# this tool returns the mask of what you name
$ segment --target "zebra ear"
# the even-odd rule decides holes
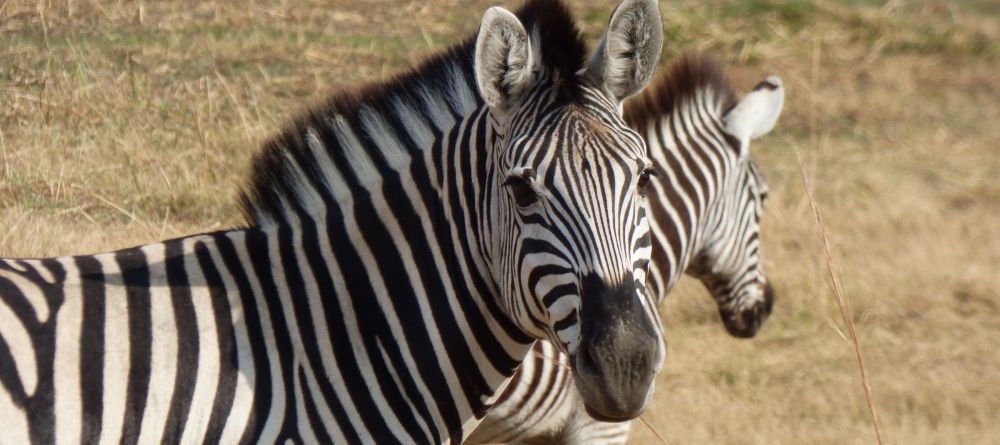
[[[723,123],[727,131],[740,141],[740,154],[743,158],[748,155],[749,142],[766,134],[772,130],[782,110],[784,98],[784,90],[780,79],[776,76],[770,76],[759,84],[749,93],[731,108],[723,117]]]
[[[656,0],[624,0],[612,14],[608,30],[588,64],[585,75],[598,85],[602,85],[620,101],[641,91],[651,79],[658,62],[662,45],[662,25],[659,7]]]
[[[530,82],[531,76],[532,61],[529,37],[523,25],[515,15],[500,7],[491,7],[484,14],[475,46],[474,71],[480,94],[488,106],[503,109],[512,103]]]

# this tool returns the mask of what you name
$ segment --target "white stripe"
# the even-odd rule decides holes
[[[399,388],[401,392],[411,407],[414,406],[413,402],[409,395],[403,388],[403,384],[396,369],[390,366],[388,370],[397,388]],[[415,415],[416,420],[418,421],[422,431],[429,441],[432,436],[433,437],[431,433],[432,427],[422,416]],[[377,343],[382,360],[387,363],[391,363],[383,343],[383,339],[379,338]]]
[[[31,443],[29,435],[28,424],[26,413],[15,405],[9,393],[4,390],[0,390],[0,428],[4,429],[0,441],[4,444],[27,444]]]
[[[350,343],[353,347],[354,357],[357,361],[367,388],[377,388],[379,383],[371,369],[371,359],[368,355],[362,339],[356,329],[347,328],[351,336]],[[380,414],[390,428],[394,425],[401,425],[381,391],[371,391],[371,398]],[[293,333],[298,333],[298,328],[291,302],[285,283],[280,283],[278,290],[285,309],[286,322]],[[301,231],[294,231],[292,244],[296,247],[296,255],[299,262],[299,270],[309,274],[307,263],[303,263],[305,258],[301,250]],[[398,431],[392,431],[395,441],[412,442],[416,439],[405,435],[405,431],[400,427]],[[320,294],[311,275],[306,281],[307,291]],[[296,335],[294,341],[297,355],[305,355],[301,350],[301,338]],[[275,261],[275,276],[284,277],[284,273],[279,262]],[[358,251],[363,260],[372,254]],[[351,239],[355,245],[363,244],[364,240]],[[278,247],[276,238],[272,248],[274,252]],[[357,326],[362,326],[365,320],[357,320]],[[298,224],[298,219],[291,221],[293,226]],[[386,294],[384,290],[380,292],[376,290],[376,293]],[[338,298],[338,300],[351,300],[348,298]],[[350,294],[345,293],[337,295],[346,296]],[[326,368],[332,371],[337,368]],[[395,338],[405,338],[399,335]]]
[[[37,386],[38,379],[35,353],[28,330],[21,320],[8,305],[0,301],[0,337],[0,341],[5,342],[13,357],[15,367],[20,378],[22,386],[29,397],[33,395]],[[20,288],[25,293],[36,291],[34,288]]]
[[[462,390],[458,377],[444,346],[445,341],[434,324],[435,318],[429,305],[429,298],[416,265],[417,261],[432,261],[437,265],[444,264],[434,232],[425,224],[425,235],[432,250],[432,258],[415,258],[406,241],[398,222],[392,214],[377,183],[370,190],[373,205],[379,217],[386,227],[404,265],[408,281],[413,285],[423,320],[428,323],[427,330],[435,355],[449,388],[457,395]],[[408,314],[397,314],[385,286],[386,278],[367,243],[361,229],[351,212],[345,222],[347,233],[353,245],[357,248],[379,302],[379,306],[384,310],[392,328],[394,338],[405,339],[405,333],[399,330],[403,319],[412,316]],[[466,397],[457,396],[454,401],[459,413],[472,413]],[[487,362],[475,341],[467,342],[478,363]],[[415,205],[420,221],[431,221],[425,209],[420,205]],[[454,317],[462,332],[471,333],[463,316]],[[412,202],[421,202],[411,186],[404,189]],[[454,290],[445,285],[446,297],[450,304],[454,298]],[[442,266],[437,269],[445,283],[450,282],[447,272]],[[496,373],[488,366],[482,369],[487,380]],[[437,418],[438,408],[431,410],[439,427],[443,428],[444,424]],[[411,180],[404,171],[400,181],[405,184]],[[407,366],[410,370],[417,370],[416,366],[408,361]],[[402,277],[387,277],[396,281]],[[457,314],[455,308],[451,308],[452,314]],[[419,376],[414,376],[416,380],[421,380]],[[404,356],[412,355],[407,352]],[[435,310],[445,309],[441,307]]]
[[[324,429],[333,435],[332,440],[336,443],[342,443],[347,440],[327,404],[334,403],[343,406],[351,406],[349,394],[338,370],[338,365],[334,354],[326,315],[320,299],[328,290],[321,290],[302,248],[302,243],[298,241],[294,243],[296,256],[305,286],[311,321],[317,341],[322,369],[326,371],[326,375],[317,376],[313,369],[317,366],[306,357],[309,366],[305,369],[306,381],[312,394],[316,410],[326,428]],[[319,245],[324,264],[328,264],[332,261],[327,254],[329,244],[325,221],[315,222],[319,239]],[[337,401],[326,400],[318,384],[320,378],[327,380],[333,386]],[[295,233],[295,239],[300,240],[300,233]],[[334,291],[338,295],[346,295],[341,293]]]
[[[394,107],[397,111],[396,114],[412,139],[417,147],[423,150],[429,150],[432,145],[435,141],[435,136],[427,124],[411,106],[408,102],[399,97],[394,100]]]
[[[313,373],[306,373],[306,382],[308,386],[308,390],[312,393],[316,408],[324,427],[324,431],[331,436],[332,443],[346,443],[347,440],[333,416],[328,405],[323,398],[321,390],[318,383],[317,376]],[[338,397],[342,397],[347,396],[346,390],[343,386],[341,381],[341,387],[335,389]],[[339,399],[336,403],[343,403]]]
[[[154,243],[141,248],[146,257],[150,278],[149,297],[150,301],[151,333],[150,381],[145,404],[138,443],[143,444],[159,443],[167,421],[172,397],[176,384],[178,342],[177,329],[171,294],[165,268],[165,245],[161,243]]]
[[[7,260],[3,261],[12,268],[19,272],[24,273],[29,270],[20,262],[23,260]]]
[[[44,295],[33,281],[18,273],[0,269],[0,277],[9,280],[16,288],[20,289],[26,300],[31,306],[35,313],[36,318],[39,323],[45,323],[48,319],[50,315],[50,309]],[[16,269],[21,269],[22,272],[27,272],[28,269],[15,261],[8,261],[5,263]]]
[[[326,147],[321,140],[319,136],[314,128],[309,128],[306,132],[306,141],[317,162],[316,168],[324,174],[324,184],[329,192],[333,197],[336,202],[343,202],[353,199],[350,188],[348,187],[341,174],[339,169],[333,162]]]
[[[380,178],[380,174],[368,155],[365,148],[359,140],[354,130],[342,115],[338,115],[327,119],[326,123],[335,134],[346,159],[352,167],[357,178],[363,185]]]
[[[60,445],[80,443],[82,431],[81,371],[80,354],[81,342],[84,338],[81,334],[83,318],[83,298],[78,269],[73,258],[64,258],[57,259],[65,271],[66,277],[62,285],[64,296],[64,302],[57,314],[56,321],[54,367],[54,402],[56,443]]]
[[[124,423],[125,403],[127,395],[127,387],[130,364],[129,358],[130,346],[128,306],[125,289],[122,284],[122,278],[113,252],[93,256],[101,265],[101,270],[105,277],[105,292],[106,298],[105,311],[103,395],[103,413],[101,427],[101,445],[117,445],[120,441]]]
[[[381,149],[381,153],[385,158],[387,162],[393,170],[401,171],[407,168],[411,163],[411,157],[402,144],[397,138],[393,129],[388,124],[383,116],[366,106],[360,110],[359,115],[362,122],[369,136],[375,145]]]
[[[493,335],[502,346],[508,357],[524,357],[529,347],[512,339],[503,327],[492,317],[487,317],[486,320]],[[479,110],[476,116],[462,122],[460,127],[453,130],[461,134],[476,134],[479,125],[485,125],[488,133],[491,128],[483,117],[486,112],[485,106]],[[460,227],[456,225],[451,225],[451,235],[453,239],[459,239],[467,233],[482,229],[477,225],[481,223],[471,218],[464,218],[465,227]],[[480,184],[474,180],[465,183],[466,177],[459,176],[455,179],[458,190],[466,190],[471,186],[474,196],[480,196]],[[472,289],[476,286],[471,277],[478,272],[470,270],[467,262],[460,260],[461,276],[468,288]],[[465,193],[455,197],[462,208],[476,208],[481,203],[467,201]],[[480,255],[473,255],[473,260],[478,270],[489,270],[489,266]],[[467,162],[471,165],[478,165],[478,154],[479,150],[471,149],[468,154],[469,158]],[[490,313],[482,299],[473,299],[480,313]],[[486,283],[495,294],[499,292],[495,287],[495,280],[486,279]],[[433,165],[427,165],[432,178],[437,175]],[[445,210],[448,219],[454,221],[450,207]],[[434,184],[436,193],[442,193],[438,185]],[[498,389],[494,394],[498,394],[502,391]],[[469,141],[470,146],[474,143]],[[471,248],[476,249],[477,245]]]
[[[198,330],[198,358],[195,381],[190,410],[181,437],[180,443],[199,443],[203,442],[210,418],[219,378],[220,364],[220,355],[218,345],[218,336],[211,296],[205,282],[205,278],[194,251],[195,244],[199,242],[211,244],[211,238],[206,236],[197,236],[183,240],[182,248],[185,270],[189,281],[191,297]]]
[[[453,63],[449,65],[449,88],[445,90],[446,97],[451,106],[457,110],[458,115],[468,115],[477,107],[476,95],[470,88],[465,76],[464,72],[457,64]]]
[[[38,259],[30,259],[26,260],[19,260],[22,262],[32,267],[40,276],[43,280],[50,284],[55,283],[55,278],[52,273],[48,268],[44,266],[43,261]]]
[[[430,118],[438,130],[443,133],[455,125],[455,119],[447,105],[439,93],[432,91],[425,85],[420,85],[417,89],[421,100],[426,107]]]
[[[271,316],[264,298],[260,283],[257,278],[255,268],[246,272],[255,298],[256,306],[258,310],[267,353],[267,359],[271,374],[271,406],[266,415],[266,421],[264,427],[256,441],[260,443],[272,443],[276,441],[280,430],[286,403],[286,395],[284,391],[284,378],[280,364],[274,331],[271,322]],[[245,242],[245,232],[239,231],[226,234],[233,241],[240,263],[249,267],[251,263]],[[276,229],[265,231],[269,247],[276,236]],[[278,252],[267,252],[272,259],[276,256]],[[255,252],[255,255],[261,255],[265,252]],[[265,413],[257,413],[261,416]]]
[[[319,230],[319,243],[323,257],[333,282],[333,294],[341,296],[350,295],[345,285],[346,281],[338,262],[329,249],[330,245],[327,230]],[[347,341],[355,345],[360,345],[356,329],[349,329],[352,325],[357,326],[357,318],[352,305],[348,298],[335,298],[340,310],[349,335],[348,339],[334,339],[338,341]],[[328,372],[327,379],[333,387],[338,400],[330,401],[346,408],[349,414],[353,404],[345,384],[339,372]],[[338,357],[334,355],[328,330],[325,334],[319,337],[319,346],[321,351],[324,368],[332,371],[338,369],[338,360],[353,360],[355,357]],[[361,425],[360,419],[349,419],[357,432],[361,443],[375,443],[368,431]],[[318,334],[323,334],[328,325],[324,314],[318,314],[322,311],[312,309],[317,302],[310,302],[310,309],[314,316],[313,319],[316,326],[322,326],[324,330],[317,330]],[[349,208],[351,200],[340,202],[340,205]],[[343,435],[339,428],[332,431]],[[331,423],[331,428],[339,425]],[[320,325],[316,320],[322,321]]]
[[[314,444],[318,442],[309,420],[304,403],[305,399],[302,392],[302,382],[300,378],[300,373],[296,371],[301,370],[302,364],[297,357],[293,363],[293,374],[292,378],[294,395],[296,406],[297,427],[300,438],[307,444]]]
[[[238,370],[234,396],[219,443],[238,443],[247,425],[252,407],[256,381],[256,374],[248,332],[238,287],[235,282],[235,278],[224,262],[214,241],[206,240],[207,248],[212,257],[212,261],[217,269],[223,281],[230,310],[230,314],[237,353],[237,364]],[[245,232],[232,232],[229,237],[235,245],[237,251],[243,251]]]
[[[284,152],[285,162],[285,166],[291,170],[290,174],[282,176],[291,182],[296,195],[295,199],[303,208],[316,211],[327,207],[313,186],[309,181],[308,177],[299,165],[295,158],[288,152]],[[292,216],[292,206],[286,205],[282,207],[285,217],[288,218]]]

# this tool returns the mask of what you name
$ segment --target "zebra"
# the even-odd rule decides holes
[[[662,42],[661,14],[654,0],[624,0],[613,13],[603,41],[590,57],[566,6],[557,1],[530,0],[516,14],[495,6],[485,12],[477,35],[389,81],[338,94],[301,115],[268,142],[255,157],[241,198],[246,225],[106,253],[57,258],[0,260],[0,420],[3,443],[454,443],[462,441],[481,419],[537,339],[549,339],[574,362],[573,378],[589,411],[608,421],[638,417],[647,403],[664,357],[660,320],[644,284],[651,248],[644,206],[651,169],[644,142],[622,119],[621,102],[645,88],[657,64]]]
[[[776,75],[766,78],[738,102],[719,65],[706,55],[688,54],[681,57],[665,74],[660,74],[646,91],[626,104],[625,120],[644,137],[658,175],[651,183],[648,196],[653,249],[646,289],[662,300],[685,272],[699,279],[715,298],[723,325],[732,336],[752,337],[771,312],[774,293],[762,270],[759,241],[759,223],[768,188],[749,151],[749,142],[770,132],[779,117],[784,99],[783,85]],[[469,439],[469,443],[625,443],[631,422],[603,423],[588,415],[570,381],[572,362],[553,345],[539,341],[491,412]]]

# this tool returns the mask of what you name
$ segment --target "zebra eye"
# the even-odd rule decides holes
[[[639,192],[644,197],[646,193],[646,188],[652,176],[657,176],[657,173],[655,169],[651,167],[648,167],[643,169],[639,176],[637,184]]]
[[[511,176],[502,184],[510,190],[519,207],[528,207],[537,201],[537,195],[526,178],[519,176]]]

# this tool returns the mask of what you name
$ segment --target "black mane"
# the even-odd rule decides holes
[[[457,73],[474,95],[477,107],[482,106],[472,67],[476,37],[472,36],[463,42],[430,57],[417,67],[384,81],[368,83],[359,87],[336,92],[319,104],[303,112],[281,131],[267,141],[253,159],[249,179],[241,192],[241,207],[249,225],[260,225],[268,220],[281,221],[285,212],[313,213],[321,210],[299,193],[299,184],[312,184],[326,204],[335,198],[323,193],[320,185],[331,186],[317,164],[315,154],[306,142],[306,132],[311,129],[319,133],[329,156],[335,165],[343,166],[349,155],[338,143],[326,122],[335,117],[343,118],[352,128],[358,128],[360,110],[367,109],[393,122],[396,104],[402,102],[426,116],[433,116],[420,94],[421,90],[442,93],[448,91],[450,82]],[[564,4],[558,0],[529,0],[516,14],[530,34],[537,32],[542,65],[559,79],[561,89],[572,95],[578,83],[577,72],[584,66],[587,49],[572,17]],[[471,110],[459,110],[453,101],[442,99],[457,120]],[[411,145],[403,150],[425,149],[429,147],[415,147]],[[370,143],[366,149],[374,155]],[[359,132],[358,137],[363,138],[367,134]]]
[[[707,93],[714,94],[718,110],[722,115],[735,104],[736,97],[720,66],[711,56],[695,53],[683,55],[666,70],[662,70],[641,95],[634,97],[627,102],[624,109],[624,120],[635,130],[644,133],[649,125],[658,117],[670,114],[679,106],[692,99],[698,94]]]

